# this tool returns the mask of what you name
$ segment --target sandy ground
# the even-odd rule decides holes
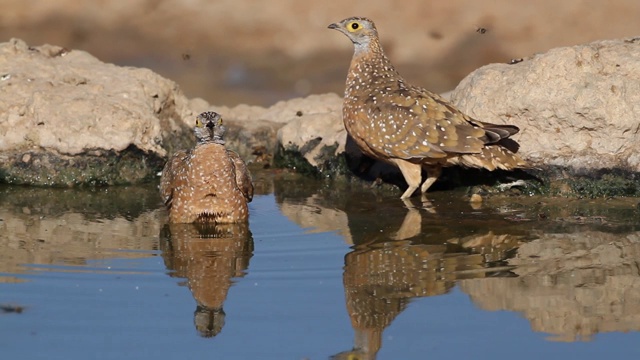
[[[379,0],[304,2],[291,0],[245,1],[168,0],[124,1],[54,0],[45,2],[34,0],[0,0],[0,39],[4,41],[16,36],[34,45],[47,43],[88,51],[102,60],[122,65],[148,67],[176,81],[190,97],[201,97],[220,106],[242,103],[268,105],[280,100],[302,95],[331,91],[341,93],[352,47],[342,35],[325,29],[328,24],[353,15],[368,16],[376,21],[385,49],[402,73],[413,82],[439,92],[450,90],[467,74],[478,67],[491,62],[506,62],[559,46],[577,44],[600,39],[627,37],[640,34],[640,25],[636,20],[640,3],[634,0],[604,2],[595,0],[535,1],[406,0],[401,3]]]

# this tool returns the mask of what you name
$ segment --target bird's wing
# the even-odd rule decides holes
[[[163,203],[168,207],[170,207],[174,189],[180,185],[177,183],[181,182],[180,175],[185,172],[185,162],[188,155],[187,151],[182,150],[173,154],[173,155],[166,163],[163,169],[160,182],[160,192]]]
[[[463,154],[479,153],[487,141],[487,133],[480,122],[476,122],[455,108],[439,96],[419,88],[397,89],[387,94],[374,104],[368,103],[369,111],[368,118],[372,130],[376,135],[375,140],[366,141],[368,145],[377,151],[392,157],[406,159],[443,158],[452,153]]]
[[[519,127],[512,125],[506,125],[489,123],[475,120],[476,119],[469,119],[469,123],[474,125],[479,126],[484,129],[486,138],[484,139],[486,144],[490,144],[495,143],[502,139],[505,139],[519,132]]]
[[[238,187],[246,198],[248,202],[252,201],[254,190],[251,175],[244,162],[241,158],[236,152],[229,150],[226,151],[233,162],[235,169],[236,182]]]
[[[465,122],[469,125],[482,128],[485,132],[484,136],[479,138],[486,144],[492,144],[497,142],[502,139],[505,139],[519,132],[519,128],[514,125],[495,124],[476,120],[461,112],[461,111],[454,107],[439,95],[426,90],[417,88],[417,90],[424,94],[433,98],[435,102],[441,104],[450,111],[457,114],[457,117],[463,126]]]
[[[518,127],[511,125],[498,125],[475,120],[466,115],[438,95],[417,87],[397,89],[388,92],[378,101],[367,104],[369,114],[361,113],[376,136],[366,141],[368,146],[376,152],[389,157],[405,159],[443,158],[451,154],[478,154],[486,144],[493,144],[518,132]]]

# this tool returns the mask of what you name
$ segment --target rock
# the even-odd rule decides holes
[[[344,150],[346,132],[342,124],[341,115],[342,98],[335,94],[321,94],[279,102],[268,108],[243,104],[235,107],[212,106],[207,110],[212,110],[221,114],[225,125],[228,129],[225,137],[226,145],[237,152],[245,159],[251,159],[257,149],[264,148],[267,153],[272,154],[278,151],[278,146],[300,150],[305,159],[313,166],[319,165],[316,159],[324,148],[332,147],[326,157],[334,157]]]
[[[86,52],[47,45],[31,47],[21,40],[13,39],[0,45],[0,162],[0,182],[20,184],[67,186],[85,184],[117,184],[136,183],[153,177],[161,169],[168,152],[177,147],[184,147],[189,143],[191,132],[182,119],[193,115],[189,102],[174,82],[163,78],[147,69],[121,67],[101,62]]]
[[[286,144],[304,145],[319,138],[323,140],[303,148],[312,163],[324,143],[334,147],[329,156],[336,156],[336,144],[344,144],[345,133],[339,115],[341,100],[337,95],[314,95],[307,98],[280,102],[269,108],[241,105],[232,108],[210,105],[202,99],[187,100],[175,83],[147,70],[102,63],[88,53],[49,45],[31,47],[22,41],[15,39],[0,45],[0,153],[0,182],[46,186],[101,185],[136,183],[154,178],[166,159],[174,150],[192,146],[192,128],[195,115],[206,110],[213,110],[222,114],[228,129],[226,137],[228,147],[238,152],[244,160],[250,160],[255,152],[266,153],[268,159],[278,148],[278,130],[290,122],[281,139]]]
[[[640,39],[598,41],[589,44],[554,49],[544,54],[540,54],[515,65],[493,64],[478,69],[463,80],[452,94],[452,102],[469,115],[483,121],[515,124],[522,130],[514,138],[521,145],[519,153],[535,167],[557,166],[575,173],[590,174],[602,169],[619,169],[632,172],[640,172],[640,142],[638,138],[638,120],[640,113]]]
[[[345,151],[346,135],[341,115],[342,103],[342,98],[333,93],[323,95],[314,95],[303,99],[299,99],[278,103],[268,112],[277,118],[287,119],[287,124],[278,131],[277,138],[279,143],[286,149],[298,150],[312,166],[317,166],[322,159],[333,157]]]
[[[211,106],[209,110],[215,111],[222,115],[223,121],[227,129],[225,137],[226,146],[235,151],[246,161],[252,161],[254,153],[261,147],[265,153],[271,154],[275,153],[277,146],[276,133],[283,126],[284,120],[280,118],[266,115],[269,109],[264,107],[242,104],[234,107],[218,106]]]

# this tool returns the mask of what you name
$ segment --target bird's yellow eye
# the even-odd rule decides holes
[[[354,21],[354,22],[349,23],[347,27],[348,31],[353,32],[359,29],[360,29],[361,25],[357,22]]]
[[[218,124],[218,125],[222,125],[223,124],[223,120],[224,119],[220,118]]]
[[[202,123],[199,118],[196,118],[196,127],[202,127]]]

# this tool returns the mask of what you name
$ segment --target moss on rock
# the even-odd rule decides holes
[[[133,146],[131,146],[120,153],[99,151],[72,156],[41,151],[30,151],[8,156],[8,160],[0,164],[0,182],[11,184],[66,187],[71,186],[94,186],[134,184],[143,182],[153,179],[162,168],[164,160],[156,154],[148,154]]]
[[[554,166],[533,169],[510,171],[489,171],[477,169],[468,169],[457,167],[445,168],[441,177],[433,186],[432,190],[447,190],[458,187],[469,187],[469,192],[485,194],[504,193],[529,196],[536,195],[597,198],[602,197],[640,197],[640,178],[637,172],[619,169],[608,169],[595,172],[578,172],[565,168]],[[362,184],[362,186],[376,186],[387,190],[399,192],[407,187],[399,172],[386,174],[382,176],[371,176],[360,169],[367,166],[366,161],[362,160],[352,163],[344,152],[334,156],[338,145],[324,146],[316,157],[317,167],[311,165],[296,146],[280,147],[274,159],[275,167],[291,169],[301,174],[319,178],[329,179],[334,183]]]
[[[304,157],[296,145],[290,145],[286,146],[279,145],[274,156],[273,163],[274,167],[279,168],[284,168],[293,170],[301,174],[313,177],[319,177],[320,173],[316,167],[310,164],[308,160]]]

